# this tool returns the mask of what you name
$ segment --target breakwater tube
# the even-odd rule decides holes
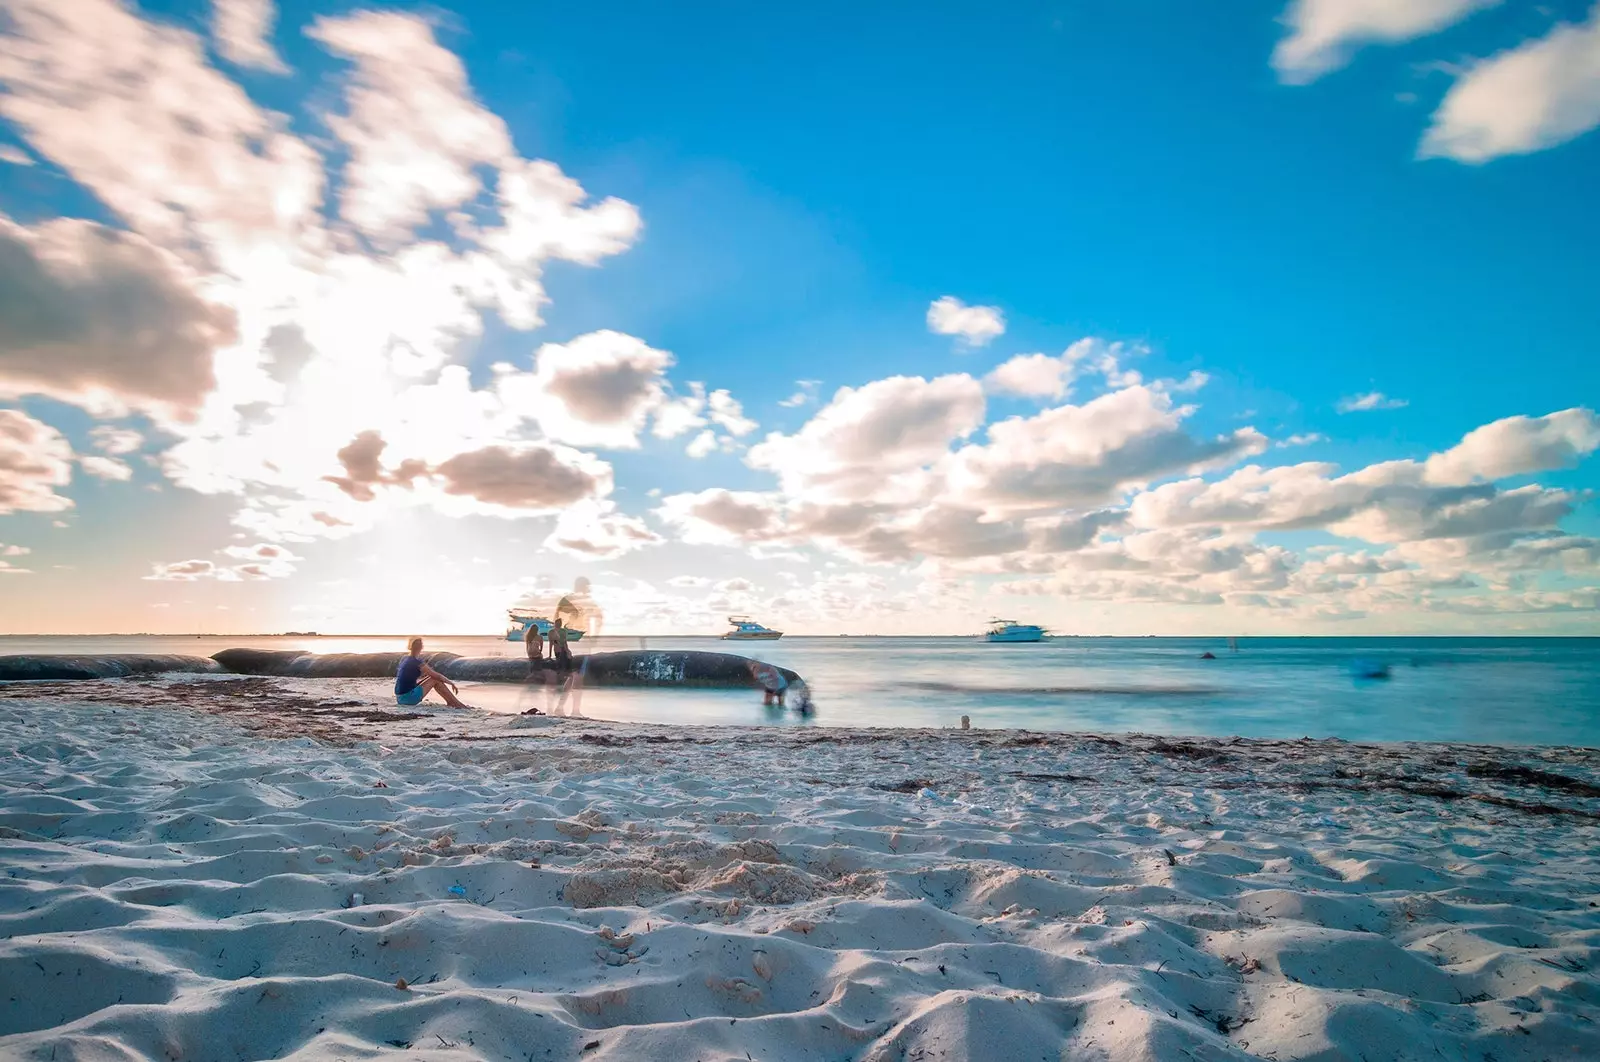
[[[169,655],[54,656],[30,655],[0,656],[0,681],[97,679],[141,677],[172,673],[221,674],[308,678],[388,678],[394,676],[403,653],[324,654],[239,648],[223,650],[210,658]],[[628,650],[574,656],[574,671],[585,685],[600,687],[630,687],[759,688],[752,659],[732,654],[697,651]],[[543,672],[531,668],[528,660],[508,657],[464,657],[449,653],[424,654],[428,664],[454,681],[520,683],[542,680]],[[792,669],[776,668],[791,685],[803,681]]]

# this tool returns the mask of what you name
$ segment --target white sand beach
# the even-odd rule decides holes
[[[1600,754],[1595,751],[1039,734],[1016,731],[681,728],[390,708],[335,683],[212,679],[19,685],[1,689],[0,1057],[61,1062],[388,1059],[930,1060],[935,1059],[1595,1059],[1600,1049]]]

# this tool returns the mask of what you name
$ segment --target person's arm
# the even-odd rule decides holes
[[[442,683],[448,686],[453,690],[459,689],[455,683],[444,676],[424,661],[422,664],[422,673],[438,682]]]

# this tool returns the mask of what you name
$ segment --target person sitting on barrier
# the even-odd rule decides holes
[[[573,655],[568,643],[561,613],[558,608],[549,634],[551,657],[555,664],[558,672],[563,676],[570,675],[574,668]]]
[[[409,654],[401,659],[396,676],[395,689],[396,703],[401,706],[416,706],[430,692],[436,693],[449,707],[468,708],[455,694],[458,688],[448,679],[422,660],[423,638],[415,637],[409,641]]]

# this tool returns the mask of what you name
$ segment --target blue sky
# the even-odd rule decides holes
[[[82,2],[76,27],[43,0],[8,0],[12,29],[0,38],[0,265],[22,297],[0,298],[0,589],[0,631],[494,630],[506,605],[590,578],[615,630],[714,631],[727,611],[751,611],[791,631],[967,632],[996,611],[1091,633],[1594,632],[1600,588],[1596,479],[1600,214],[1590,207],[1600,158],[1600,78],[1600,15],[1592,5],[1400,0],[1373,14],[1330,0],[1239,6],[1221,15],[1182,3],[733,7],[727,5],[473,5]]]

